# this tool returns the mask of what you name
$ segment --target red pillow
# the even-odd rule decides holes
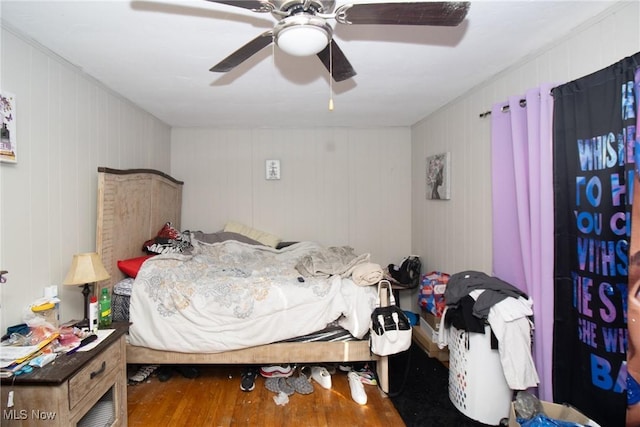
[[[154,256],[155,255],[145,255],[147,256],[142,256],[125,260],[121,260],[117,261],[117,265],[120,270],[125,274],[130,277],[134,278],[136,277],[141,266],[145,260]]]

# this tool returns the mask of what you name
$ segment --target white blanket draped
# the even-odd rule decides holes
[[[279,250],[268,247],[250,245],[235,241],[226,241],[221,243],[207,244],[196,241],[192,255],[172,254],[160,255],[147,260],[139,272],[133,287],[130,309],[130,344],[154,349],[194,353],[219,352],[266,344],[307,334],[323,329],[329,323],[340,318],[340,324],[358,338],[364,336],[368,329],[370,315],[375,305],[377,295],[374,288],[356,286],[351,279],[333,275],[329,277],[302,277],[296,269],[296,264],[306,256],[324,249],[314,242],[301,242]]]

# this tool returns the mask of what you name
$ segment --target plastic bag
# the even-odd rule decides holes
[[[436,271],[432,271],[422,277],[422,280],[418,297],[418,303],[420,307],[438,317],[441,317],[444,311],[446,304],[444,297],[445,290],[450,277],[449,274]]]
[[[543,408],[541,403],[537,397],[531,393],[526,391],[518,391],[514,403],[514,410],[518,418],[527,419],[527,420],[533,418],[539,414],[544,414]]]
[[[518,418],[517,421],[520,423],[521,427],[585,427],[581,424],[573,422],[554,419],[550,418],[543,414],[537,414],[534,418],[527,420],[522,420]]]
[[[543,406],[537,397],[528,391],[518,391],[516,398],[513,404],[516,415],[516,419],[522,427],[582,427],[582,424],[550,418],[544,412]]]

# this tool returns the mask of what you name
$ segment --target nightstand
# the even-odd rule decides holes
[[[111,327],[116,330],[90,351],[58,356],[54,361],[42,368],[35,368],[33,372],[12,378],[2,379],[0,392],[1,404],[0,425],[5,426],[67,426],[99,425],[127,426],[127,405],[126,350],[125,335],[128,329],[128,323],[115,324]],[[13,392],[13,407],[8,407],[9,392]]]

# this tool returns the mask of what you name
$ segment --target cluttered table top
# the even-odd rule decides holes
[[[60,345],[61,333],[54,332],[44,337],[38,342],[34,342],[29,345],[0,345],[0,362],[1,384],[8,384],[20,383],[25,384],[54,384],[64,382],[90,360],[122,336],[128,329],[128,323],[113,323],[110,329],[99,329],[93,333],[86,335],[77,334],[79,339],[68,345]]]

